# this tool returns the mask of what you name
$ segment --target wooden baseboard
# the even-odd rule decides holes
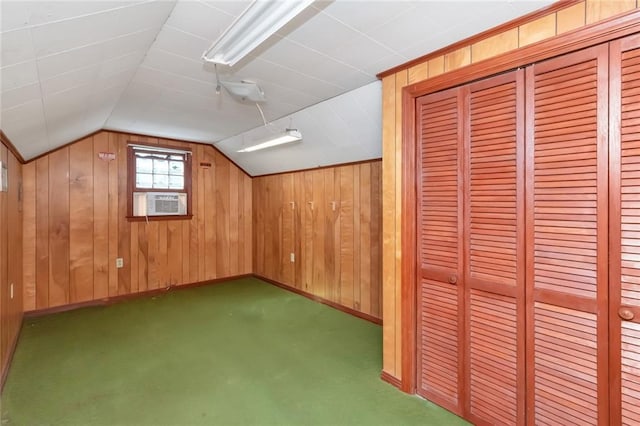
[[[269,283],[280,288],[284,289],[303,296],[312,300],[329,306],[349,314],[366,320],[379,325],[382,325],[382,320],[376,317],[353,309],[339,304],[324,298],[312,294],[294,287],[282,283],[265,277],[260,275],[254,274],[254,277]]]
[[[139,298],[154,296],[172,291],[217,284],[237,279],[252,277],[254,276],[250,274],[239,275],[180,285],[174,285],[167,287],[158,289],[154,289],[141,292],[122,295],[88,301],[35,310],[25,312],[25,317],[29,318],[73,310],[86,307],[97,306],[104,306]]]
[[[8,355],[6,359],[6,363],[3,370],[2,369],[2,374],[0,378],[0,396],[4,388],[4,387],[13,358],[21,332],[24,316],[24,314],[20,321],[20,326],[12,343],[9,349]]]
[[[402,384],[401,380],[390,374],[385,371],[382,371],[380,376],[382,380],[401,390],[402,390]]]

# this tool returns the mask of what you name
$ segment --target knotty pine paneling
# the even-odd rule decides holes
[[[7,165],[8,192],[0,192],[0,377],[5,378],[11,354],[21,326],[23,313],[22,258],[22,226],[23,204],[20,193],[22,182],[22,166],[16,158],[4,145],[0,143],[0,160]]]
[[[383,154],[382,179],[383,229],[383,250],[382,254],[383,272],[384,315],[383,336],[383,372],[399,380],[401,379],[401,328],[400,319],[402,311],[400,294],[401,284],[398,270],[402,256],[400,234],[402,213],[402,195],[396,167],[402,167],[400,162],[402,141],[400,136],[402,127],[401,94],[404,86],[426,80],[468,65],[466,61],[455,62],[450,60],[445,72],[445,54],[454,54],[454,49],[442,55],[428,58],[422,63],[412,64],[411,68],[399,70],[394,74],[387,75],[382,78],[382,126]],[[607,1],[597,0],[587,0],[550,13],[556,18],[537,17],[535,25],[531,21],[499,34],[494,34],[469,46],[456,46],[455,51],[469,47],[471,51],[470,63],[473,64],[516,49],[527,43],[538,41],[606,19],[616,14],[640,8],[640,0]]]
[[[131,294],[173,286],[244,274],[252,273],[252,195],[252,179],[210,146],[103,131],[24,165],[24,273],[24,310],[31,311]],[[126,219],[127,191],[127,171],[126,148],[128,141],[187,147],[193,151],[192,196],[193,219],[132,222]],[[116,152],[116,159],[108,162],[98,158],[100,152]],[[125,267],[116,269],[116,257],[123,257]]]
[[[470,45],[462,48],[455,51],[449,53],[445,55],[445,72],[451,70],[459,68],[466,65],[470,64],[471,60],[471,50]]]
[[[550,14],[534,21],[524,24],[520,27],[519,38],[519,45],[520,47],[540,41],[551,37],[555,35],[557,26],[556,21],[556,14]]]
[[[434,77],[441,74],[445,72],[444,68],[445,68],[445,56],[440,56],[428,61],[428,78]],[[399,74],[402,72],[398,73]]]
[[[381,222],[381,161],[363,163],[308,171],[289,173],[253,178],[254,273],[377,318],[382,317],[381,294],[381,257],[382,245]],[[295,257],[292,263],[291,254]]]
[[[637,7],[639,7],[636,0],[586,0],[586,23],[589,24],[603,20],[615,15],[617,15],[632,10]]]
[[[519,33],[517,28],[515,28],[480,41],[473,45],[472,46],[472,61],[477,62],[518,48],[518,39]]]
[[[556,27],[557,34],[561,34],[568,31],[581,27],[585,25],[586,14],[585,9],[586,5],[583,1],[571,7],[558,11],[556,18],[557,18]]]
[[[422,81],[428,78],[428,68],[429,64],[428,62],[424,62],[408,69],[408,81],[410,85],[417,82]]]

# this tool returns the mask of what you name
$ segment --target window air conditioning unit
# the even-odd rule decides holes
[[[187,215],[186,197],[185,193],[142,192],[141,192],[136,192],[134,195],[134,216],[154,216],[177,215]]]

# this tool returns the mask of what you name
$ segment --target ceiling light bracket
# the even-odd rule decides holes
[[[204,61],[220,65],[233,66],[245,57],[313,3],[314,0],[274,1],[254,0],[225,31],[201,56]]]

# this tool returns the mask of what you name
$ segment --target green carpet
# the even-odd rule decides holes
[[[404,394],[380,380],[381,360],[381,330],[378,326],[254,279],[242,279],[221,284],[170,292],[157,297],[128,301],[109,306],[88,308],[26,320],[2,397],[2,424],[17,425],[410,425],[446,425],[465,424],[460,418],[424,400]]]

